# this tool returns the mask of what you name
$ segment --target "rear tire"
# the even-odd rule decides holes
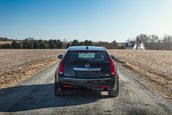
[[[55,96],[63,96],[65,92],[62,88],[61,88],[59,83],[55,83],[54,86],[54,92]]]
[[[112,97],[117,97],[119,93],[119,80],[116,80],[114,88],[110,91],[109,92],[109,96]]]

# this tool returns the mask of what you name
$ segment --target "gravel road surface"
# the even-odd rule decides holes
[[[15,87],[11,88],[4,89],[0,89],[0,114],[41,114],[74,115],[91,115],[98,114],[107,115],[111,114],[116,115],[114,114],[121,115],[119,114],[126,115],[142,115],[149,114],[168,115],[172,114],[172,102],[165,99],[157,93],[149,88],[149,86],[145,85],[141,79],[133,74],[122,67],[118,67],[118,69],[120,80],[120,92],[118,97],[114,98],[109,98],[104,92],[102,96],[95,92],[91,91],[75,91],[67,93],[65,96],[59,97],[55,97],[53,91],[54,74],[56,66],[53,66],[46,70],[45,70],[39,74],[32,77]]]

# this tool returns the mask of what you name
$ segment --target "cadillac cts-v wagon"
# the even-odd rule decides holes
[[[69,47],[64,55],[62,54],[61,54],[57,57],[61,60],[56,71],[55,76],[54,92],[56,96],[62,95],[67,91],[71,89],[85,88],[97,91],[107,91],[109,96],[114,97],[118,96],[119,88],[119,79],[114,61],[113,62],[112,58],[104,47],[88,46],[72,46],[74,47]]]

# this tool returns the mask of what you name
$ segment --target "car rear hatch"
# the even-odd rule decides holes
[[[108,54],[104,51],[91,51],[85,50],[87,51],[69,51],[67,55],[66,59],[64,63],[64,77],[80,78],[89,79],[101,78],[106,77],[110,77],[111,75],[111,70],[109,64],[108,58]]]

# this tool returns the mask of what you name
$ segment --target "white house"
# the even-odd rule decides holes
[[[135,43],[134,47],[132,48],[135,50],[145,50],[145,47],[143,42],[139,43]]]

